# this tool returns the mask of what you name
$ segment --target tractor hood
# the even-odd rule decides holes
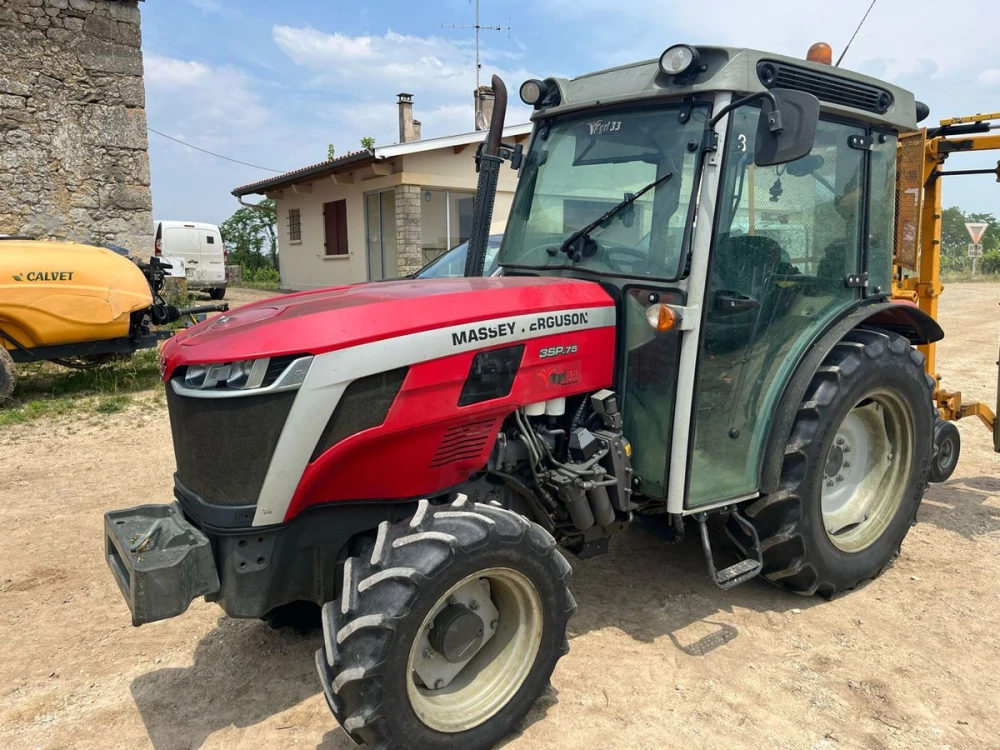
[[[175,336],[163,347],[166,379],[177,365],[222,362],[297,354],[318,354],[427,331],[445,329],[457,348],[482,348],[530,338],[541,330],[579,327],[596,307],[613,320],[613,300],[598,284],[586,281],[531,277],[413,279],[355,285],[286,295],[254,303],[195,326]],[[548,314],[571,310],[569,315]]]

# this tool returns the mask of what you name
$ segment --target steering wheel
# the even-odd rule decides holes
[[[647,253],[632,246],[610,240],[597,240],[598,255],[603,256],[604,261],[610,269],[620,270],[630,275],[636,275],[647,270],[649,263],[649,258]],[[621,260],[617,256],[624,256]]]

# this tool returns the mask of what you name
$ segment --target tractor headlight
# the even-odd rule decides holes
[[[183,395],[209,397],[222,397],[242,395],[255,395],[260,393],[289,390],[299,387],[304,381],[313,357],[306,355],[299,357],[282,357],[251,359],[201,365],[189,365],[181,376],[174,378],[171,382],[175,392]]]
[[[689,45],[679,44],[667,48],[662,54],[659,60],[659,67],[662,72],[669,75],[681,75],[690,70],[699,62],[700,55],[696,49]]]

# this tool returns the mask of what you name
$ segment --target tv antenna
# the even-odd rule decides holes
[[[476,91],[478,92],[481,83],[480,78],[481,69],[480,48],[480,34],[481,30],[499,31],[508,30],[508,37],[510,33],[510,26],[491,25],[483,25],[480,21],[480,0],[475,0],[476,13],[475,24],[442,24],[442,28],[475,29],[476,47]]]

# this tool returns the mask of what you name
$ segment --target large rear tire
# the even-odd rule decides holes
[[[829,597],[877,576],[899,552],[902,541],[913,523],[927,485],[934,425],[933,382],[924,372],[924,357],[902,337],[882,330],[858,329],[849,332],[832,350],[817,371],[796,416],[786,448],[779,489],[746,507],[746,515],[758,532],[764,563],[763,575],[772,582],[804,595],[820,594]],[[745,542],[730,524],[730,534],[738,543]]]
[[[16,386],[17,379],[15,365],[11,356],[5,347],[0,346],[0,405],[3,405],[11,396]]]
[[[568,651],[566,624],[576,607],[567,585],[572,570],[547,532],[518,514],[498,507],[474,504],[462,498],[451,505],[433,506],[424,500],[409,523],[381,524],[371,553],[347,559],[340,598],[323,606],[324,645],[316,659],[328,705],[353,740],[377,748],[489,748],[508,734],[543,693],[558,659]]]

